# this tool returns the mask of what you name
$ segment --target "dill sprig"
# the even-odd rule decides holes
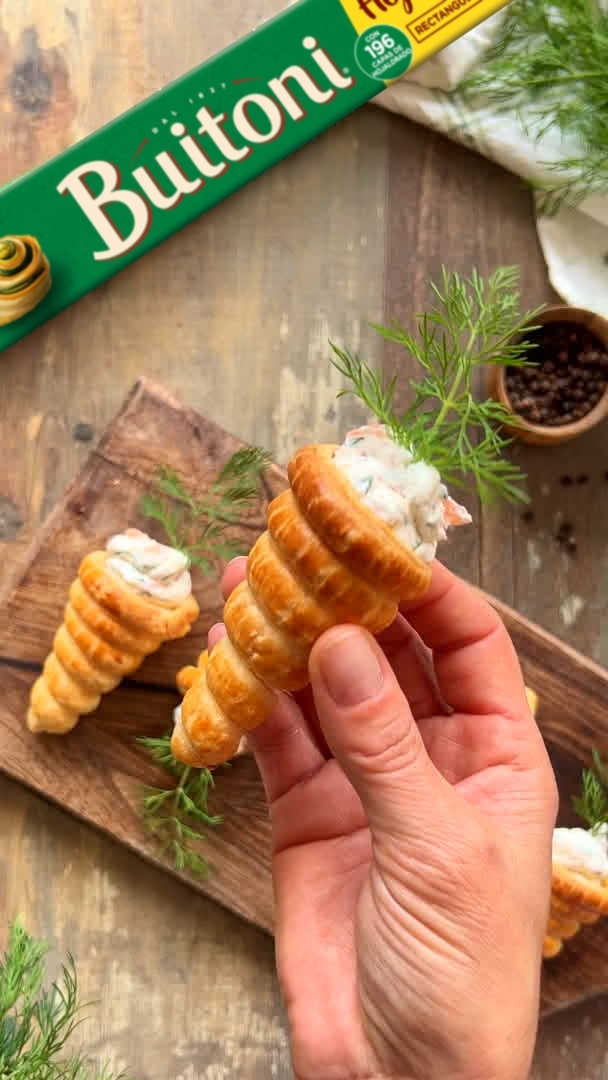
[[[593,767],[584,769],[582,775],[581,794],[573,799],[573,806],[575,811],[581,819],[585,821],[592,832],[596,832],[603,825],[608,824],[608,761],[603,763],[597,750],[593,749],[592,753]]]
[[[140,503],[141,512],[160,523],[170,544],[188,555],[190,564],[198,566],[206,577],[216,577],[222,563],[243,552],[243,547],[238,541],[226,536],[225,531],[239,524],[247,510],[259,498],[261,477],[272,461],[268,452],[255,447],[243,447],[232,456],[202,499],[196,498],[177,474],[166,466],[159,467],[154,479],[155,491],[144,495]],[[211,770],[185,766],[174,758],[170,746],[171,735],[159,738],[141,737],[138,741],[175,782],[167,788],[145,786],[142,795],[142,817],[144,828],[153,837],[162,853],[181,871],[187,870],[196,877],[205,877],[209,871],[208,863],[196,846],[206,839],[203,829],[220,825],[223,818],[209,813],[208,796],[215,783]]]
[[[165,466],[160,466],[154,478],[154,491],[143,496],[140,505],[141,512],[161,524],[171,545],[187,554],[191,565],[199,567],[204,574],[210,576],[217,572],[218,564],[242,553],[242,545],[236,540],[224,535],[227,528],[238,525],[248,505],[258,497],[261,477],[272,460],[267,452],[256,447],[243,447],[232,456],[202,499],[197,499],[173,470]]]
[[[463,83],[457,92],[469,97],[477,95],[508,111],[516,110],[526,133],[538,142],[553,128],[564,141],[564,153],[559,161],[543,163],[555,174],[555,181],[537,185],[540,210],[548,214],[555,212],[566,202],[574,205],[582,199],[608,190],[608,82],[606,76],[606,57],[608,53],[608,9],[603,8],[599,0],[553,0],[549,3],[540,3],[536,0],[516,0],[507,7],[499,37],[484,59],[483,66]]]
[[[146,829],[155,839],[162,853],[171,860],[176,869],[180,871],[187,870],[197,877],[205,877],[210,870],[205,857],[193,846],[202,842],[207,838],[201,827],[216,827],[222,823],[222,817],[209,813],[207,796],[214,785],[213,773],[207,768],[198,769],[178,763],[171,752],[170,743],[171,736],[168,734],[160,738],[141,738],[137,741],[143,745],[155,761],[175,780],[175,784],[167,788],[145,787],[143,791],[143,822]]]
[[[398,325],[373,327],[386,339],[403,347],[421,365],[421,377],[409,380],[413,398],[405,413],[398,414],[395,403],[397,377],[386,380],[366,363],[332,344],[334,365],[353,384],[338,395],[351,393],[359,397],[382,424],[386,425],[394,439],[413,453],[414,460],[423,460],[435,466],[446,483],[462,487],[467,476],[471,476],[483,502],[500,496],[510,501],[529,501],[519,484],[525,478],[518,466],[503,457],[503,450],[513,441],[499,432],[503,422],[517,423],[507,408],[492,400],[477,401],[473,395],[473,381],[477,369],[483,365],[524,366],[531,345],[521,337],[542,309],[519,313],[518,267],[499,267],[485,282],[475,269],[468,280],[443,268],[440,285],[430,283],[436,301],[427,313],[416,315],[417,335],[411,334]]]
[[[74,960],[70,955],[62,966],[60,977],[44,990],[46,944],[31,937],[18,921],[10,926],[8,947],[0,963],[0,1080],[127,1080],[125,1073],[118,1074],[107,1065],[97,1066],[80,1054],[65,1056],[66,1044],[82,1021],[84,1007],[79,1002],[77,979]]]

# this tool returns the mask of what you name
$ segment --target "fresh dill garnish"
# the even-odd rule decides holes
[[[466,476],[472,476],[482,502],[501,497],[511,501],[529,501],[519,485],[525,478],[518,466],[503,457],[503,450],[513,441],[499,432],[503,422],[517,423],[509,410],[495,400],[475,400],[472,388],[476,369],[483,365],[524,366],[531,346],[522,336],[543,308],[519,313],[518,267],[501,267],[484,281],[475,269],[468,280],[444,268],[440,285],[430,283],[436,301],[427,313],[417,315],[416,337],[394,323],[391,327],[373,326],[384,338],[403,347],[421,365],[422,376],[409,380],[413,398],[405,413],[397,413],[395,401],[398,378],[385,379],[364,362],[332,344],[332,363],[353,384],[339,393],[357,395],[381,423],[387,426],[392,437],[412,453],[414,460],[423,460],[435,466],[446,483],[463,487]]]
[[[225,535],[226,531],[240,524],[245,513],[259,499],[261,478],[271,462],[270,454],[256,447],[243,447],[230,458],[203,498],[197,498],[174,471],[164,466],[158,469],[154,479],[154,491],[143,496],[140,505],[141,512],[160,523],[170,544],[188,555],[190,565],[197,566],[206,577],[217,577],[222,564],[237,555],[244,553],[244,548],[237,540]],[[214,785],[213,773],[208,769],[185,766],[174,758],[170,745],[171,735],[158,738],[142,738],[138,741],[175,782],[167,788],[144,787],[142,798],[142,815],[144,828],[154,839],[161,852],[181,871],[186,870],[198,877],[205,877],[209,870],[208,863],[195,846],[206,839],[201,827],[220,826],[222,819],[209,813],[207,796]]]
[[[455,91],[517,112],[526,133],[538,142],[553,128],[563,141],[560,161],[543,163],[555,174],[555,181],[538,185],[540,209],[547,214],[555,212],[565,203],[573,204],[593,194],[605,194],[608,189],[608,81],[606,75],[606,57],[608,53],[608,11],[599,0],[554,0],[544,3],[533,0],[516,0],[507,7],[498,39],[485,56],[482,66]]]
[[[242,546],[237,540],[225,536],[226,528],[238,525],[245,510],[259,495],[261,477],[271,461],[269,453],[256,447],[243,447],[232,456],[202,499],[196,498],[176,473],[166,466],[159,467],[154,478],[154,491],[141,497],[140,511],[161,524],[171,545],[187,554],[191,565],[199,567],[205,575],[210,576],[217,572],[218,564],[244,552]]]
[[[608,824],[608,761],[603,763],[597,750],[593,749],[592,753],[593,767],[584,769],[582,775],[581,794],[572,800],[574,809],[580,818],[585,821],[592,832],[596,832],[603,825]]]
[[[204,841],[206,837],[200,826],[208,828],[220,825],[223,819],[219,816],[210,814],[208,807],[208,795],[214,784],[213,772],[205,768],[198,769],[178,763],[171,752],[170,741],[171,736],[168,734],[160,738],[141,738],[137,741],[143,745],[154,760],[175,780],[175,784],[167,788],[143,787],[143,823],[145,828],[155,839],[162,853],[171,860],[176,869],[180,871],[187,870],[196,877],[205,877],[210,870],[207,861],[193,845]]]
[[[107,1065],[97,1065],[80,1054],[65,1055],[66,1045],[77,1027],[82,1023],[84,1006],[79,1003],[77,979],[74,961],[70,955],[62,966],[60,975],[46,990],[43,985],[45,974],[45,957],[49,950],[46,944],[31,937],[18,921],[11,925],[7,950],[0,961],[0,1080],[127,1080],[124,1073],[118,1074]]]

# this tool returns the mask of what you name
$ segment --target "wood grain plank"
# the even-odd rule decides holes
[[[82,1000],[93,1002],[77,1039],[99,1060],[108,1060],[138,1080],[229,1080],[236,1076],[245,1080],[292,1080],[285,1018],[276,978],[273,939],[160,869],[138,858],[128,849],[27,790],[21,783],[0,779],[0,905],[4,915],[0,928],[0,951],[5,947],[7,919],[19,914],[32,933],[52,943],[48,972],[53,977],[68,949],[76,958]]]
[[[517,456],[527,474],[534,516],[531,522],[519,520],[513,533],[513,561],[516,571],[515,606],[523,613],[535,618],[561,639],[603,664],[608,663],[608,605],[606,587],[608,580],[608,487],[606,472],[608,464],[607,429],[605,424],[570,444],[550,449],[543,453],[541,448],[518,448]],[[566,523],[571,526],[577,550],[569,555],[557,541],[559,529]]]
[[[172,710],[179,696],[128,683],[106,698],[93,718],[84,719],[68,740],[32,736],[23,728],[23,710],[32,682],[32,671],[3,662],[0,672],[3,702],[0,708],[0,751],[3,771],[104,832],[159,867],[175,872],[169,862],[161,857],[142,830],[140,804],[143,784],[163,786],[167,780],[135,742],[140,735],[161,735],[170,728]],[[240,760],[222,774],[212,799],[213,811],[225,816],[222,828],[210,831],[203,849],[214,869],[208,880],[192,882],[186,873],[175,875],[264,930],[271,930],[273,923],[269,857],[269,827],[264,796],[254,763],[250,758]]]
[[[543,1021],[540,1027],[530,1080],[583,1080],[605,1080],[608,1061],[605,1045],[606,1035],[606,999],[604,995],[599,995],[567,1010],[558,1011]]]
[[[557,637],[532,623],[513,609],[487,594],[505,623],[519,655],[528,684],[534,687],[541,699],[538,716],[539,725],[546,740],[568,751],[580,761],[591,764],[591,746],[603,747],[608,740],[608,706],[606,669],[560,641]]]

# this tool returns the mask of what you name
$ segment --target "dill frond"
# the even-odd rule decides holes
[[[541,212],[552,215],[565,204],[575,205],[586,197],[608,192],[608,80],[606,76],[606,57],[608,53],[608,10],[597,0],[553,0],[549,3],[540,3],[536,0],[515,0],[507,7],[499,38],[484,58],[483,65],[454,92],[469,100],[493,103],[498,109],[517,112],[525,132],[538,143],[553,129],[563,140],[563,152],[559,161],[544,163],[556,178],[542,185],[536,184]]]
[[[573,806],[576,813],[588,826],[594,832],[604,825],[608,824],[608,762],[603,762],[597,750],[593,749],[592,754],[593,766],[583,770],[580,795],[573,798]]]
[[[208,807],[208,795],[214,784],[213,772],[205,768],[197,769],[178,763],[171,752],[170,741],[171,736],[168,734],[160,738],[139,738],[139,742],[159,765],[175,780],[175,784],[168,788],[144,787],[142,800],[144,828],[155,840],[162,853],[171,860],[177,870],[187,870],[198,878],[207,876],[209,868],[206,858],[193,846],[206,840],[206,833],[201,829],[220,826],[223,819],[219,816],[211,814]]]
[[[17,920],[10,926],[8,947],[0,963],[0,1080],[128,1080],[124,1073],[118,1074],[108,1065],[96,1065],[81,1054],[67,1054],[67,1044],[77,1027],[83,1022],[85,1006],[80,1004],[74,959],[70,955],[62,966],[60,976],[45,990],[44,983],[48,945],[30,936]]]
[[[248,505],[259,496],[261,476],[271,463],[270,455],[264,450],[254,447],[244,447],[236,452],[223,468],[203,499],[197,499],[176,472],[166,466],[160,466],[155,474],[152,490],[143,496],[140,502],[141,512],[161,525],[170,544],[187,555],[191,565],[199,567],[206,576],[216,575],[220,564],[243,552],[242,545],[235,540],[224,535],[227,528],[238,525]]]
[[[511,439],[500,433],[501,424],[516,420],[504,406],[493,400],[475,400],[472,390],[476,370],[483,365],[524,366],[531,346],[522,336],[542,309],[519,312],[518,267],[500,267],[485,282],[475,269],[468,279],[443,269],[440,284],[431,283],[435,301],[427,313],[416,315],[417,333],[413,335],[398,325],[373,327],[387,340],[404,348],[420,367],[421,375],[409,381],[413,399],[405,413],[398,414],[395,407],[396,377],[386,381],[365,362],[332,344],[334,365],[352,385],[338,394],[355,394],[389,431],[394,439],[413,453],[414,460],[423,460],[435,466],[446,483],[462,487],[467,477],[472,477],[482,502],[500,497],[512,502],[528,500],[520,485],[525,478],[519,467],[502,456]]]

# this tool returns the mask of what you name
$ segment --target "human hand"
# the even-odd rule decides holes
[[[331,628],[315,643],[310,660],[311,687],[295,696],[279,695],[273,715],[249,736],[265,786],[271,812],[278,971],[288,1011],[294,1071],[298,1080],[523,1080],[528,1075],[537,1025],[542,940],[547,920],[551,872],[551,837],[557,806],[555,782],[544,745],[527,704],[523,680],[513,646],[499,617],[477,592],[435,562],[430,591],[376,640],[353,625]],[[244,576],[246,559],[237,559],[226,569],[222,584],[226,597]],[[210,648],[224,631],[220,625],[210,632]]]

